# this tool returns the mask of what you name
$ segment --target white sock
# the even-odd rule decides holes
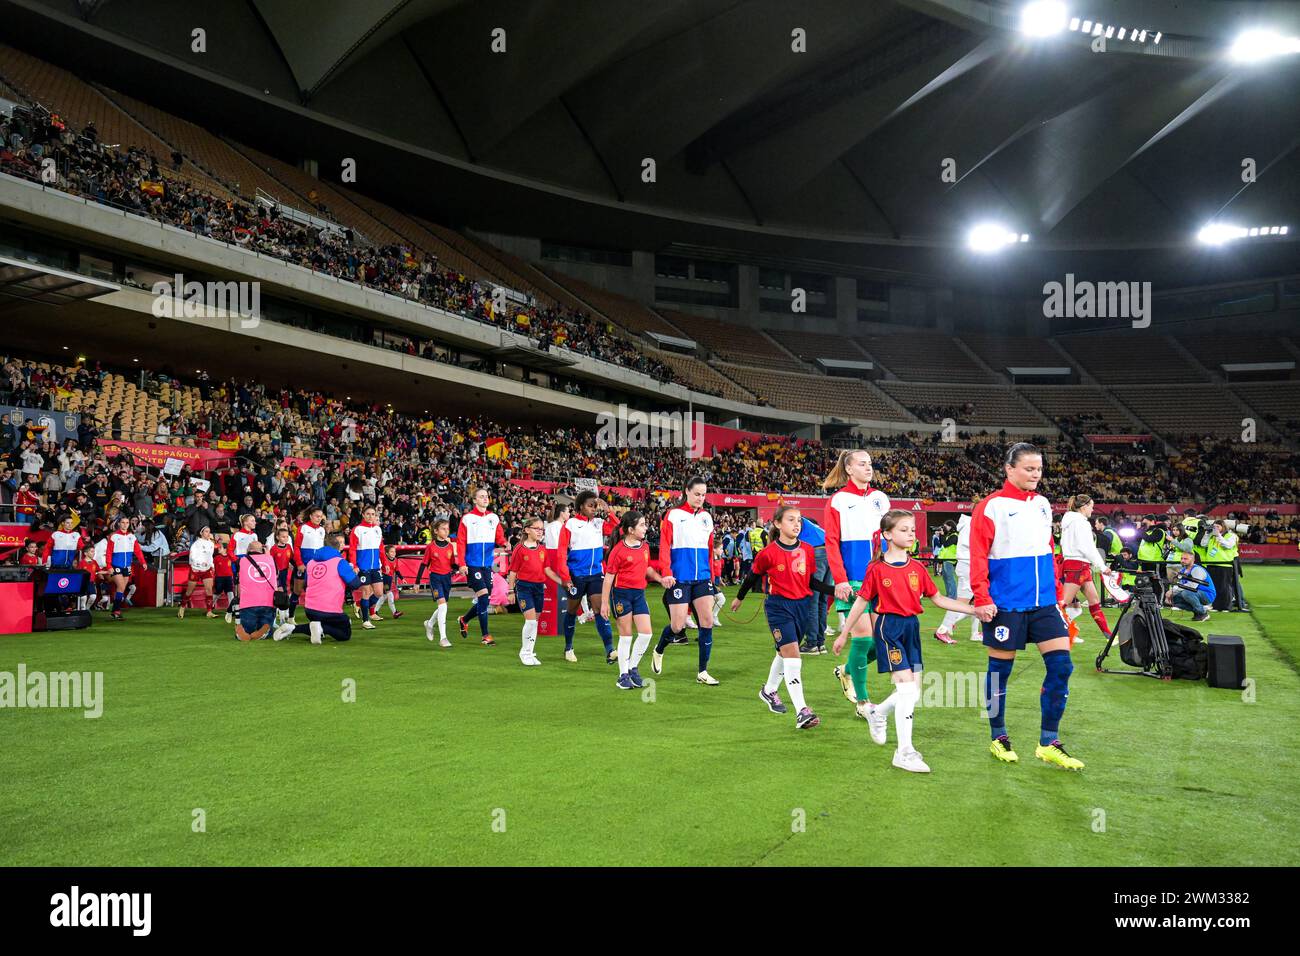
[[[439,605],[434,615],[441,639],[446,639],[446,622],[448,605],[445,603]]]
[[[525,620],[522,630],[522,644],[521,653],[526,657],[530,657],[534,656],[536,639],[539,623],[535,620],[531,621]]]
[[[583,614],[590,613],[590,609],[587,597],[583,596],[581,600],[581,605]]]
[[[628,635],[619,635],[617,645],[617,652],[620,674],[626,674],[630,668],[630,657],[634,639],[630,634]]]
[[[916,682],[908,682],[897,685],[895,692],[890,698],[899,697],[894,713],[898,749],[904,752],[912,750],[913,712],[919,696],[919,688]]]
[[[392,612],[396,613],[395,599],[395,595],[393,591],[388,591],[385,596],[389,607]]]
[[[1076,604],[1071,604],[1066,610],[1068,617],[1073,620],[1080,616],[1083,612],[1083,608]]]
[[[846,614],[842,611],[838,611],[837,613],[839,624],[839,630],[843,630],[846,618]]]
[[[874,706],[875,713],[882,717],[888,717],[895,709],[899,703],[899,687],[904,685],[895,685],[894,691],[882,702]]]
[[[779,687],[781,681],[784,673],[783,666],[784,659],[778,654],[774,658],[769,671],[769,676],[763,690],[770,694],[776,692]]]
[[[802,711],[806,706],[803,691],[801,676],[802,661],[799,657],[783,659],[784,680],[789,691],[796,714]]]
[[[652,634],[648,633],[637,633],[631,656],[630,663],[631,668],[637,668],[652,639]]]
[[[947,611],[944,616],[942,621],[938,628],[940,632],[951,633],[953,626],[957,624],[965,615],[959,612],[951,611]],[[978,620],[976,617],[971,619]]]

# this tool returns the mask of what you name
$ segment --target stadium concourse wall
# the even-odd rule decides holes
[[[238,246],[205,237],[120,209],[71,195],[46,186],[0,172],[0,218],[61,239],[141,259],[139,268],[155,270],[170,279],[172,272],[191,270],[202,277],[256,282],[270,295],[329,311],[383,321],[408,334],[422,335],[455,347],[486,354],[505,345],[528,345],[525,336],[297,265]],[[573,362],[564,373],[686,409],[711,411],[718,420],[773,423],[767,433],[806,433],[803,437],[820,438],[822,425],[837,425],[880,433],[940,431],[942,425],[902,420],[845,419],[746,403],[698,392],[562,348],[551,351]],[[513,381],[452,365],[416,360],[420,367],[410,371],[448,381],[462,380],[478,389],[510,392]],[[597,413],[608,411],[608,406],[539,386],[530,386],[529,400],[555,408],[590,413],[593,424]],[[339,339],[271,323],[277,331],[269,337],[281,342],[293,337],[315,352],[337,355]],[[1000,429],[996,426],[962,426],[968,433],[1055,434],[1054,426]],[[244,332],[236,318],[222,314],[199,319],[200,324],[235,333]],[[117,293],[96,300],[117,306]],[[349,342],[348,349],[362,351],[369,347]],[[391,359],[377,364],[391,367]]]

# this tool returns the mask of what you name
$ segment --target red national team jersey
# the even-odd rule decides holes
[[[216,552],[213,557],[215,577],[232,577],[232,563],[229,555]]]
[[[382,575],[393,576],[396,568],[396,559],[390,559],[387,555],[386,550],[381,550],[380,555],[380,567]]]
[[[293,550],[291,543],[284,545],[274,545],[269,550],[270,555],[273,557],[277,571],[282,571],[288,568],[292,558]]]
[[[932,597],[939,591],[924,566],[914,559],[909,559],[905,564],[895,565],[882,561],[873,560],[868,567],[859,595],[867,600],[876,599],[876,613],[887,613],[910,617],[919,616],[922,612],[921,596]]]
[[[24,551],[20,558],[19,564],[22,566],[35,566],[41,564],[42,560],[40,553],[30,554]]]
[[[621,540],[613,544],[605,563],[605,573],[615,575],[613,586],[617,588],[644,590],[647,586],[647,570],[650,558],[649,548],[644,543],[636,547],[629,547]]]
[[[804,598],[811,594],[810,582],[815,571],[815,553],[811,544],[801,541],[791,548],[786,548],[778,541],[773,541],[764,547],[755,558],[751,568],[751,573],[767,575],[770,586],[770,593],[786,598],[796,600]]]
[[[547,580],[544,573],[547,552],[544,546],[531,547],[521,544],[511,552],[509,570],[515,573],[518,580],[533,583],[542,583]]]
[[[98,575],[100,568],[97,562],[92,558],[83,558],[80,564],[80,568],[91,576],[92,578]]]
[[[441,543],[434,541],[427,545],[423,555],[423,563],[428,567],[430,574],[446,575],[453,573],[454,551],[454,544],[448,540]]]

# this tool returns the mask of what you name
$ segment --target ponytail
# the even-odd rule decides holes
[[[1088,505],[1093,503],[1093,499],[1088,494],[1078,494],[1070,497],[1067,502],[1067,510],[1071,512],[1077,512]]]
[[[848,484],[849,480],[847,465],[852,456],[859,454],[863,454],[870,458],[870,454],[863,449],[842,449],[830,472],[821,483],[822,490],[838,490]]]

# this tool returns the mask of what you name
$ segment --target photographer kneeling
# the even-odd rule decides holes
[[[1209,621],[1209,613],[1216,595],[1215,585],[1205,567],[1196,563],[1195,555],[1190,551],[1183,551],[1180,556],[1180,564],[1176,581],[1165,595],[1165,604],[1192,612],[1194,621],[1199,623]]]

